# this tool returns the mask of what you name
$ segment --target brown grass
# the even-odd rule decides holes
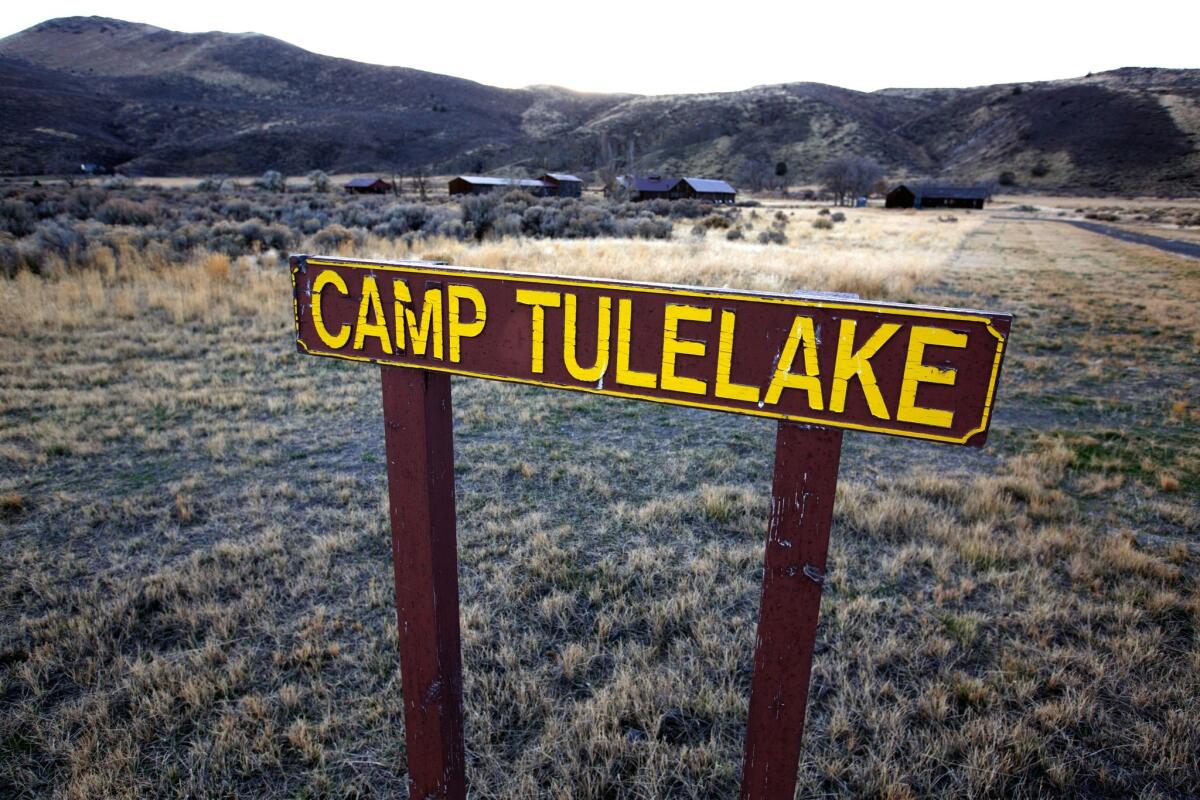
[[[428,245],[464,264],[781,289],[854,287],[876,295],[1018,310],[991,445],[975,452],[869,436],[847,436],[797,796],[893,797],[1189,797],[1200,780],[1199,550],[1200,436],[1189,410],[1200,392],[1193,348],[1198,277],[1192,263],[1037,224],[974,220],[951,227],[911,215],[838,225],[832,241],[804,238],[799,212],[786,247],[708,241],[507,243],[468,249],[444,241]],[[295,355],[286,270],[268,261],[204,259],[179,270],[122,257],[120,269],[0,282],[0,795],[17,797],[405,795],[405,754],[375,370]],[[736,793],[754,636],[774,430],[759,420],[468,380],[454,383],[468,761],[472,797],[723,797]],[[386,244],[369,242],[370,252],[404,256]]]

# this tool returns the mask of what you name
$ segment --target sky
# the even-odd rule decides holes
[[[412,67],[504,87],[551,84],[582,91],[652,94],[737,90],[761,84],[812,81],[866,91],[890,87],[956,87],[1065,78],[1126,66],[1200,68],[1200,2],[1116,2],[1062,0],[930,3],[827,0],[813,3],[665,2],[605,0],[598,2],[494,0],[434,0],[376,3],[342,0],[336,3],[298,4],[210,1],[200,3],[124,0],[92,2],[48,1],[28,4],[8,3],[0,20],[0,37],[57,16],[101,15],[188,32],[215,30],[264,33],[316,52],[379,64]]]

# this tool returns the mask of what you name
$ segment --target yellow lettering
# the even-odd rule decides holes
[[[435,288],[426,290],[422,299],[421,321],[418,326],[415,312],[407,306],[413,301],[407,282],[397,279],[394,283],[394,311],[397,348],[402,350],[406,348],[406,337],[411,340],[411,354],[423,357],[427,351],[432,333],[433,357],[439,360],[443,358],[442,332],[442,294],[440,289]]]
[[[705,394],[707,387],[705,382],[697,379],[678,376],[675,374],[676,356],[681,355],[704,356],[706,349],[706,342],[678,339],[678,326],[681,321],[712,322],[712,308],[668,304],[665,310],[661,379],[661,389],[700,395]]]
[[[335,349],[343,347],[348,341],[350,334],[349,325],[343,324],[336,335],[331,334],[324,325],[321,301],[321,292],[326,285],[332,285],[342,294],[348,296],[348,289],[342,277],[333,270],[325,270],[318,275],[312,286],[312,316],[315,329],[321,341],[327,346]]]
[[[597,339],[597,351],[593,366],[585,369],[579,365],[576,357],[577,337],[577,296],[568,292],[565,296],[564,323],[564,362],[569,374],[578,380],[589,382],[597,382],[603,377],[608,365],[611,324],[611,298],[604,296],[599,297],[598,304]]]
[[[561,303],[561,294],[552,292],[519,289],[516,294],[516,299],[518,303],[532,306],[532,338],[531,371],[536,374],[544,373],[545,307],[558,308]]]
[[[735,326],[735,312],[728,310],[722,310],[719,337],[717,371],[714,393],[719,398],[757,403],[760,395],[758,387],[730,382]]]
[[[448,306],[449,361],[457,363],[461,360],[460,342],[462,338],[469,338],[477,336],[483,331],[486,320],[486,304],[482,295],[476,288],[466,285],[452,284],[447,288]],[[474,307],[474,322],[464,324],[461,319],[461,300],[468,300]]]
[[[777,404],[784,389],[803,389],[807,391],[809,407],[813,410],[823,410],[823,401],[819,373],[813,318],[797,315],[794,320],[767,391],[765,401],[769,404]],[[797,350],[803,343],[804,374],[793,374],[791,370]]]
[[[889,420],[890,415],[880,392],[870,359],[875,356],[880,349],[900,328],[899,324],[883,323],[856,352],[853,348],[857,324],[855,320],[843,319],[840,326],[838,345],[830,397],[830,411],[840,413],[844,411],[849,380],[857,376],[872,415],[880,419]]]
[[[362,291],[355,329],[354,349],[361,350],[366,337],[370,336],[379,339],[382,350],[387,354],[392,354],[392,347],[388,330],[383,313],[382,304],[375,278],[371,276],[365,276],[362,282]],[[368,323],[366,317],[369,309],[376,320],[372,323]]]
[[[655,388],[657,384],[657,374],[650,372],[637,371],[630,369],[631,331],[631,299],[618,299],[618,310],[617,355],[616,363],[615,378],[617,382],[625,385],[646,388]]]
[[[954,411],[926,408],[915,405],[919,383],[931,383],[943,385],[954,385],[957,371],[923,364],[925,346],[936,346],[966,348],[968,335],[941,328],[914,326],[911,331],[896,418],[901,421],[947,428],[952,425]]]

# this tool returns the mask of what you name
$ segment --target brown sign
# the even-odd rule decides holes
[[[438,265],[301,257],[292,261],[297,345],[307,353],[845,428],[978,446],[984,444],[1011,316],[1005,314],[838,299],[814,295],[785,295],[491,271]]]
[[[878,303],[816,295],[792,296],[486,271],[421,263],[388,263],[298,256],[291,259],[298,345],[305,353],[380,363],[410,796],[465,800],[466,787],[457,574],[451,373],[777,418],[776,451],[740,795],[743,800],[786,800],[794,794],[842,442],[840,427],[973,445],[984,443],[1011,317],[1003,314]]]

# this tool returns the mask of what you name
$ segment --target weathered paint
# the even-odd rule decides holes
[[[460,645],[450,378],[445,374],[383,366],[381,373],[395,588],[410,797],[455,800],[465,797],[462,680]]]
[[[979,446],[984,443],[1011,319],[1007,314],[838,299],[558,277],[412,263],[392,263],[300,256],[292,260],[297,347],[311,354],[731,412],[820,425]]]
[[[778,425],[771,508],[765,550],[764,571],[744,755],[741,794],[743,800],[773,800],[793,797],[805,717],[809,683],[843,435],[840,430],[782,422]]]

